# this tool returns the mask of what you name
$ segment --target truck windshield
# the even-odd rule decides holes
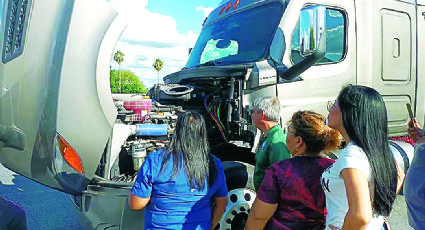
[[[205,65],[221,65],[236,64],[254,62],[259,60],[265,58],[268,53],[272,39],[280,21],[284,8],[281,3],[273,2],[236,13],[222,19],[217,20],[205,26],[202,31],[193,49],[186,65],[186,68],[190,68]]]

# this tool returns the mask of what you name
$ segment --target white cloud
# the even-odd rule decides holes
[[[136,15],[143,14],[145,10],[146,11],[148,11],[144,8],[148,5],[148,0],[111,0],[109,2],[115,10],[125,15],[129,15],[131,18],[131,15],[138,16]]]
[[[214,8],[210,7],[209,7],[200,6],[196,8],[196,11],[201,11],[203,12],[205,17],[209,17],[207,16],[212,12]]]
[[[188,48],[193,47],[198,36],[195,32],[189,31],[185,34],[177,32],[177,22],[171,17],[150,12],[145,8],[149,0],[113,0],[109,2],[116,10],[127,17],[129,22],[127,28],[121,36],[120,40],[116,45],[115,50],[119,50],[125,54],[121,68],[131,70],[142,80],[146,87],[150,88],[153,84],[157,83],[157,72],[152,66],[155,59],[160,58],[164,63],[163,68],[160,72],[160,82],[162,82],[162,77],[179,70],[184,66],[188,56]],[[118,64],[112,60],[111,65],[113,69],[118,69]],[[201,11],[207,12],[207,7]]]

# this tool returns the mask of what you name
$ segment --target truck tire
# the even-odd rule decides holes
[[[256,195],[253,182],[254,166],[246,163],[233,161],[222,162],[226,178],[226,182],[229,193],[228,194],[228,204],[222,217],[215,229],[218,230],[240,230],[244,229],[248,214],[256,197]]]

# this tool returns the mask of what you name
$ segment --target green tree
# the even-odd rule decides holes
[[[122,52],[118,50],[114,55],[114,61],[116,61],[117,62],[119,66],[119,71],[121,68],[121,64],[124,60],[124,56],[125,56]],[[121,75],[119,75],[119,91],[121,94]]]
[[[159,72],[163,67],[163,62],[158,58],[154,61],[153,66],[157,72],[158,74],[158,82],[156,83],[159,83]]]
[[[111,90],[112,93],[147,93],[148,89],[146,89],[142,81],[140,81],[138,77],[133,73],[129,70],[110,70],[110,74]],[[122,84],[119,83],[121,82]]]

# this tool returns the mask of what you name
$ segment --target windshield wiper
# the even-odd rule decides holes
[[[224,62],[221,60],[211,60],[209,61],[199,65],[200,66],[218,66],[216,65],[220,64]]]

